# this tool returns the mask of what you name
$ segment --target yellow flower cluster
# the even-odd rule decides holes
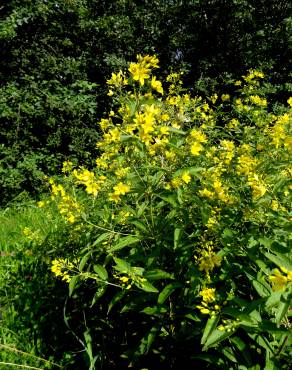
[[[22,230],[22,233],[25,238],[30,241],[36,241],[34,242],[40,243],[42,240],[42,236],[41,238],[40,232],[39,230],[33,231],[28,227],[24,227]]]
[[[252,195],[254,200],[255,200],[263,196],[264,196],[267,191],[267,188],[264,183],[259,177],[257,174],[253,174],[248,177],[248,185],[251,187],[252,191]]]
[[[268,131],[269,134],[272,139],[272,143],[274,144],[276,148],[278,148],[283,145],[287,148],[289,152],[292,152],[292,115],[287,113],[284,114],[276,118],[275,124]]]
[[[129,72],[130,72],[133,79],[134,80],[139,82],[141,86],[143,86],[145,81],[145,80],[150,78],[151,69],[154,68],[158,68],[158,65],[159,61],[156,56],[150,56],[148,55],[144,56],[138,55],[137,58],[138,63],[130,63]],[[154,81],[154,84],[156,87],[155,83]]]
[[[222,319],[222,324],[218,326],[218,330],[223,331],[230,332],[234,332],[240,324],[240,320],[239,319],[233,320],[228,320],[224,319],[223,321]]]
[[[235,146],[234,142],[227,140],[223,140],[220,142],[220,146],[222,150],[220,154],[220,159],[227,165],[229,165],[234,157],[235,155]]]
[[[173,188],[178,188],[183,185],[188,184],[191,182],[191,176],[189,172],[189,171],[186,170],[179,176],[174,177],[171,181],[171,184]],[[170,189],[170,186],[165,187],[168,189]]]
[[[203,130],[197,129],[192,129],[189,136],[188,140],[191,144],[190,149],[192,155],[196,156],[200,155],[201,151],[203,151],[204,148],[202,144],[208,142],[206,134],[201,131]]]
[[[222,258],[215,253],[214,250],[215,246],[213,242],[209,241],[210,242],[204,242],[204,246],[202,248],[199,253],[199,256],[195,256],[195,259],[199,267],[199,270],[204,272],[207,278],[207,280],[210,280],[210,273],[216,268],[214,267],[219,267],[221,264]]]
[[[267,105],[267,100],[265,98],[261,98],[257,95],[251,95],[250,97],[249,95],[249,100],[254,104],[261,107],[266,107]]]
[[[68,160],[69,161],[64,161],[63,163],[62,172],[65,173],[69,173],[72,169],[73,167],[73,163],[72,162]]]
[[[128,83],[128,81],[126,77],[125,76],[124,72],[120,70],[118,73],[113,73],[112,72],[111,77],[108,81],[107,79],[107,84],[118,88],[124,85],[127,85]]]
[[[123,288],[128,290],[132,288],[133,284],[141,285],[142,284],[147,281],[146,279],[141,276],[137,275],[133,273],[127,273],[127,275],[119,275],[115,274],[113,275],[120,283]]]
[[[102,187],[102,186],[106,180],[106,177],[102,175],[100,176],[96,179],[95,174],[92,172],[86,169],[82,169],[78,171],[77,170],[73,170],[73,174],[75,178],[76,178],[78,183],[84,185],[87,193],[92,194],[95,198]]]
[[[216,300],[216,290],[213,288],[208,288],[204,287],[199,293],[199,294],[202,298],[201,305],[199,305],[195,306],[199,309],[202,314],[210,314],[211,316],[216,314],[220,310],[220,306],[218,304],[214,304]]]
[[[247,176],[247,184],[251,187],[253,199],[255,200],[265,195],[268,189],[265,183],[256,171],[260,163],[259,159],[255,158],[250,154],[252,149],[249,145],[244,144],[239,148],[239,152],[244,153],[238,156],[237,161],[236,172],[243,175]]]
[[[129,192],[130,192],[130,186],[131,185],[120,182],[112,188],[115,190],[111,193],[109,193],[109,200],[118,203],[121,199],[120,195],[124,195]]]
[[[77,271],[77,265],[78,261],[76,260],[72,262],[67,259],[64,259],[60,258],[58,259],[54,259],[52,262],[51,270],[57,277],[61,277],[63,281],[69,283],[71,279],[71,275],[75,272]]]
[[[250,69],[248,74],[245,76],[243,76],[243,79],[247,84],[259,86],[259,82],[258,79],[263,79],[265,77],[263,72],[255,70]]]
[[[58,207],[60,214],[64,217],[66,221],[70,223],[74,223],[81,213],[81,208],[77,201],[67,194],[64,188],[61,184],[56,185],[53,179],[50,179],[49,182],[51,186],[51,199],[54,200],[58,197]]]

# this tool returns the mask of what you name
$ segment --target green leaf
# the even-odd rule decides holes
[[[240,338],[236,336],[234,336],[230,338],[230,341],[237,347],[241,354],[244,358],[247,363],[247,367],[248,365],[250,367],[252,364],[252,359],[250,354],[248,350],[248,347],[244,341]]]
[[[163,304],[168,297],[176,290],[174,289],[180,288],[182,285],[180,283],[174,282],[169,284],[165,287],[164,288],[160,293],[157,300],[158,304]]]
[[[103,296],[106,291],[108,287],[108,286],[104,284],[104,285],[99,287],[94,296],[91,303],[90,307],[94,307],[92,306]]]
[[[203,204],[200,208],[202,220],[205,225],[207,223],[210,216],[210,210],[207,204]]]
[[[105,240],[107,240],[112,234],[111,232],[107,232],[102,234],[93,242],[92,247],[93,247],[99,244]]]
[[[102,280],[106,280],[108,279],[108,275],[107,271],[104,266],[97,264],[98,265],[94,265],[93,268],[94,270]]]
[[[157,334],[159,330],[159,326],[155,325],[149,331],[142,339],[138,349],[136,352],[136,354],[142,355],[147,353],[150,349],[151,346],[154,341]]]
[[[265,304],[266,308],[269,308],[274,306],[280,303],[281,298],[282,294],[282,292],[280,291],[276,291],[272,293],[268,299],[267,299]]]
[[[291,334],[289,330],[290,329],[280,328],[274,323],[268,320],[264,320],[263,322],[259,324],[259,330],[262,332],[267,332],[273,334]]]
[[[276,315],[275,320],[277,324],[280,324],[282,320],[286,314],[289,309],[291,302],[292,301],[288,300],[284,302],[280,302],[279,307],[278,307]]]
[[[165,271],[158,269],[152,269],[154,270],[150,270],[146,272],[145,272],[143,276],[148,280],[152,280],[169,279],[173,279],[173,275]]]
[[[253,286],[259,295],[264,298],[268,297],[271,293],[271,290],[267,288],[266,283],[265,285],[262,281],[254,280],[253,279],[252,284]]]
[[[149,231],[148,230],[145,224],[138,220],[133,220],[129,222],[134,225],[139,229],[145,232]]]
[[[120,291],[114,295],[114,296],[110,302],[108,306],[108,309],[107,314],[109,314],[109,313],[116,304],[126,295],[127,291],[126,290],[122,290]]]
[[[182,135],[187,135],[185,134],[187,133],[182,130],[177,129],[170,126],[168,128],[169,133],[170,132],[171,132]]]
[[[69,297],[71,297],[73,293],[77,283],[79,279],[79,275],[76,275],[72,277],[69,283]]]
[[[148,307],[144,308],[141,312],[151,316],[153,315],[157,315],[166,313],[167,311],[167,309],[165,307],[161,306],[156,306],[152,307]]]
[[[214,315],[209,318],[204,329],[203,335],[201,339],[201,344],[204,344],[209,336],[215,329],[219,321],[220,317],[219,315]]]
[[[177,198],[180,205],[184,204],[183,203],[183,199],[184,201],[183,197],[184,193],[182,188],[178,188],[177,191]]]
[[[115,269],[122,273],[128,273],[132,272],[132,268],[130,264],[127,262],[119,258],[115,257],[113,258],[116,264],[116,266],[114,266]]]
[[[221,349],[223,355],[229,360],[235,363],[237,362],[236,357],[235,357],[233,349],[229,347],[223,347],[222,350]],[[245,367],[242,368],[240,365],[238,369],[243,370],[247,370],[247,368]]]
[[[276,253],[278,254],[274,254],[267,252],[263,254],[272,262],[279,267],[284,267],[289,270],[291,271],[292,269],[292,260],[288,257],[282,254]]]
[[[267,248],[271,248],[269,247],[271,246],[273,241],[271,239],[264,237],[258,239],[261,245],[262,245]]]
[[[109,249],[108,252],[109,253],[111,253],[115,251],[120,250],[131,245],[140,241],[141,239],[141,237],[137,236],[126,236],[128,237],[120,238],[120,241]]]
[[[82,272],[87,262],[91,256],[91,252],[92,254],[91,250],[90,252],[86,253],[82,258],[79,264],[79,271]]]
[[[141,204],[143,205],[140,205],[137,211],[137,216],[138,218],[141,217],[144,212],[148,207],[149,205],[148,201],[146,201]]]
[[[180,228],[175,228],[174,233],[174,249],[176,249],[178,247],[180,238],[182,233],[182,229]]]
[[[165,195],[162,195],[158,194],[158,198],[159,197],[165,201],[169,203],[174,207],[178,207],[177,198],[174,194],[168,195],[169,196]]]
[[[146,292],[158,293],[159,292],[158,289],[153,286],[150,282],[146,281],[140,281],[139,283],[135,283],[136,286]]]
[[[187,172],[191,175],[195,176],[197,175],[205,169],[204,167],[197,167],[191,166],[193,167],[187,167],[181,168],[178,170],[174,172],[173,177],[179,177],[183,175],[183,173]]]
[[[228,331],[221,331],[217,329],[215,330],[214,330],[208,338],[203,348],[203,351],[205,351],[211,347],[213,347],[221,342],[233,334],[234,334],[234,331],[226,332]]]

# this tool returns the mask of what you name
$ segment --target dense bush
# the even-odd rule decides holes
[[[206,93],[222,83],[224,74],[240,74],[248,68],[262,66],[271,70],[270,76],[276,88],[276,100],[284,102],[287,98],[286,94],[289,63],[291,20],[289,16],[290,2],[277,0],[270,1],[222,0],[172,1],[152,0],[142,1],[122,0],[108,1],[66,0],[57,2],[53,0],[8,0],[1,6],[0,35],[0,140],[9,156],[1,154],[3,166],[0,190],[3,195],[2,204],[20,192],[20,186],[32,192],[38,189],[39,179],[35,169],[27,175],[23,170],[28,159],[40,171],[54,173],[63,158],[77,158],[83,162],[90,162],[90,154],[94,149],[98,134],[95,129],[97,117],[101,115],[109,104],[104,87],[106,77],[113,68],[122,67],[137,53],[158,53],[161,60],[161,75],[173,65],[188,70],[187,85]],[[16,186],[12,186],[12,177]],[[55,157],[56,152],[61,154]]]
[[[278,104],[273,112],[264,93],[264,73],[252,69],[241,79],[233,82],[236,91],[233,96],[218,92],[207,99],[191,95],[183,89],[179,73],[170,73],[163,84],[151,73],[159,66],[156,56],[138,56],[137,63],[131,63],[127,71],[121,70],[113,74],[107,83],[116,108],[99,122],[103,135],[98,145],[100,152],[93,171],[66,161],[63,167],[63,181],[50,179],[51,202],[55,202],[74,242],[68,243],[68,238],[59,241],[51,269],[54,274],[69,284],[69,299],[65,309],[66,322],[87,352],[90,368],[155,368],[166,369],[199,365],[205,368],[226,368],[255,369],[265,368],[288,369],[291,355],[290,315],[292,287],[291,234],[291,196],[292,184],[291,161],[291,97],[285,105]],[[47,202],[41,202],[38,206],[45,207]]]

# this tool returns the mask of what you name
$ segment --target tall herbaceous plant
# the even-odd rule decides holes
[[[290,324],[292,288],[291,237],[292,144],[291,97],[286,106],[278,106],[276,114],[271,110],[262,88],[265,77],[261,71],[251,70],[241,79],[233,83],[235,95],[217,93],[206,99],[192,96],[182,88],[181,73],[170,73],[164,81],[159,81],[153,74],[159,62],[156,56],[137,56],[137,62],[130,63],[128,70],[113,73],[107,82],[115,109],[98,123],[103,136],[97,144],[99,151],[95,169],[75,168],[70,161],[64,162],[62,183],[50,180],[52,197],[73,235],[88,235],[83,249],[70,256],[66,251],[52,262],[51,269],[55,275],[69,284],[69,300],[75,301],[75,310],[81,300],[85,317],[81,324],[85,339],[81,341],[87,351],[92,369],[98,361],[124,361],[129,364],[152,358],[155,363],[172,367],[183,361],[208,361],[222,367],[240,365],[244,368],[271,366],[289,367]],[[97,330],[104,326],[103,335]]]

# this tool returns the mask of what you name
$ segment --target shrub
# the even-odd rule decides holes
[[[104,137],[97,143],[100,153],[96,161],[96,168],[91,171],[83,167],[75,168],[68,160],[63,167],[64,177],[62,181],[50,180],[52,197],[75,240],[79,240],[77,249],[64,248],[52,262],[52,272],[68,284],[71,308],[66,307],[66,320],[86,350],[91,370],[98,363],[106,368],[143,367],[176,368],[182,364],[189,366],[199,364],[208,368],[289,368],[289,309],[291,300],[292,264],[289,255],[291,243],[291,200],[292,180],[291,157],[291,108],[278,104],[277,114],[272,111],[262,88],[263,73],[252,69],[241,80],[233,81],[235,96],[217,93],[205,100],[183,90],[179,72],[170,74],[162,84],[151,72],[159,66],[156,56],[137,56],[137,63],[130,63],[128,70],[113,73],[107,83],[116,108],[99,122]]]

